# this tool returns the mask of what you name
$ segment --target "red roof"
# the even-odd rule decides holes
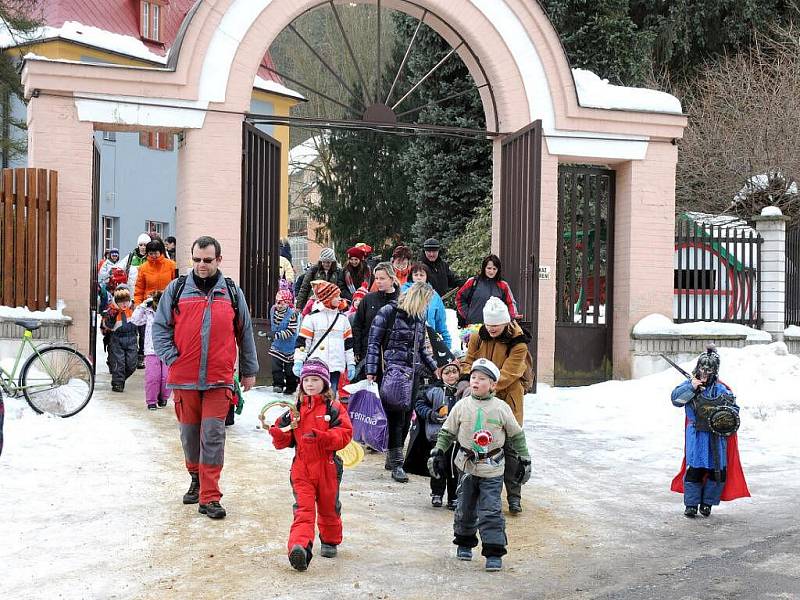
[[[140,0],[48,0],[43,3],[44,24],[53,27],[61,27],[66,21],[74,21],[114,33],[133,37],[142,41],[152,53],[164,56],[173,44],[185,16],[194,4],[196,0],[168,0],[166,5],[161,7],[161,43],[149,41],[140,36]],[[264,79],[282,83],[278,76],[260,66],[258,75]],[[275,68],[268,51],[261,62]]]

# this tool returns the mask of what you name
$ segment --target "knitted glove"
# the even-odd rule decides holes
[[[296,377],[300,377],[302,369],[303,363],[300,361],[295,361],[293,367],[292,371],[293,373]]]
[[[346,368],[347,377],[349,381],[351,381],[355,378],[356,374],[356,372],[355,365],[351,364],[348,364]]]

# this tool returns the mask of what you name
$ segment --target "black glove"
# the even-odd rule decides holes
[[[270,342],[274,341],[275,337],[275,333],[271,331],[269,331],[264,334],[264,338],[268,341]]]
[[[515,480],[519,485],[523,485],[528,482],[531,476],[532,468],[531,460],[528,458],[524,458],[520,457],[518,460],[518,466],[515,475]]]
[[[289,427],[292,423],[292,415],[290,410],[287,410],[276,422],[276,426],[280,428]]]
[[[429,422],[436,424],[441,424],[446,421],[447,415],[439,415],[438,411],[432,410],[429,413]]]
[[[439,479],[444,478],[445,473],[443,464],[444,458],[444,454],[442,450],[438,448],[433,448],[430,453],[430,457],[427,462],[428,471],[433,478]]]
[[[153,298],[151,297],[149,297],[144,300],[143,305],[146,307],[150,307],[153,303]]]

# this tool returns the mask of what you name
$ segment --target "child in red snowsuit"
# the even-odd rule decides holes
[[[339,486],[343,471],[342,461],[335,453],[346,446],[352,439],[352,425],[346,409],[335,399],[330,386],[330,375],[327,365],[321,360],[312,358],[305,362],[301,370],[297,406],[300,416],[294,423],[290,411],[279,417],[269,430],[276,450],[295,446],[295,456],[290,473],[290,480],[295,498],[294,517],[289,536],[288,547],[290,565],[299,571],[306,570],[311,559],[314,534],[315,508],[321,546],[321,556],[330,558],[335,557],[342,538],[341,506],[339,502]],[[280,429],[292,426],[287,432]]]

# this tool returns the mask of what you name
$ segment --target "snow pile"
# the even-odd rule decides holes
[[[784,337],[800,337],[800,326],[793,325],[786,328],[784,332]]]
[[[761,211],[761,216],[782,216],[783,214],[780,208],[776,206],[766,206]]]
[[[583,69],[572,69],[573,76],[578,96],[579,104],[584,107],[624,110],[643,111],[676,114],[683,114],[680,100],[668,93],[650,89],[619,86],[610,84],[607,79],[602,79],[593,72]]]
[[[633,328],[633,335],[673,335],[677,336],[684,335],[688,336],[695,335],[745,335],[748,341],[767,342],[772,341],[769,333],[739,324],[700,321],[689,323],[676,324],[669,318],[660,314],[651,314],[639,321]]]
[[[0,319],[16,320],[21,319],[45,321],[71,321],[71,317],[64,315],[63,311],[66,306],[61,300],[58,300],[56,309],[47,308],[43,311],[32,311],[25,307],[16,307],[0,306]]]

